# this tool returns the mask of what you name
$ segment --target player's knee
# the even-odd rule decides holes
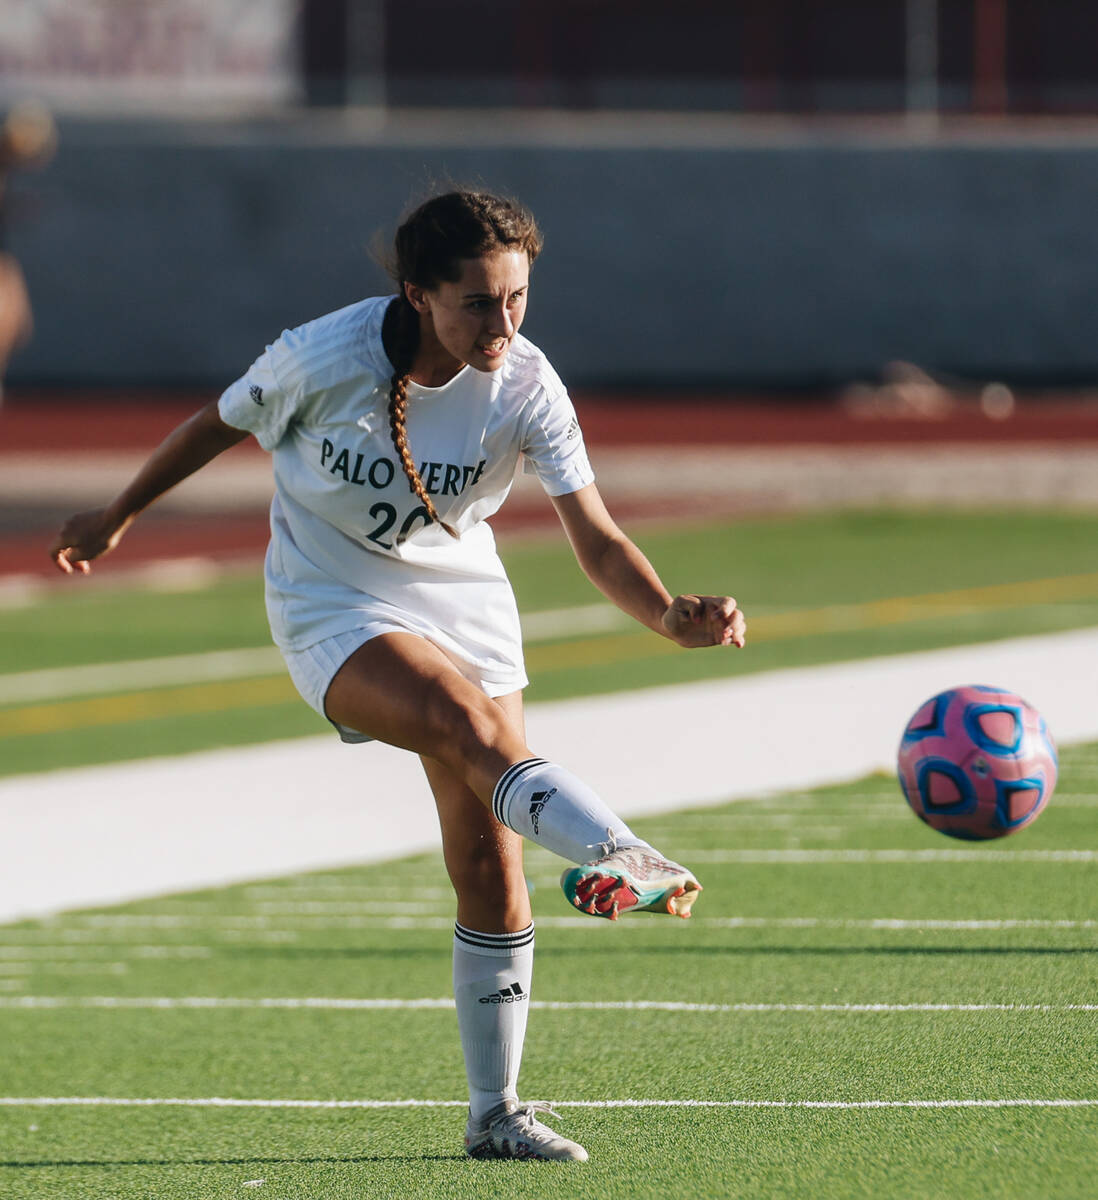
[[[436,757],[461,773],[480,764],[486,756],[501,752],[516,735],[503,710],[486,696],[477,693],[460,697],[446,696],[435,699],[425,715],[438,749]]]

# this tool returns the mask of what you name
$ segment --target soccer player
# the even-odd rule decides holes
[[[5,184],[8,175],[12,170],[44,166],[56,150],[57,131],[51,112],[40,104],[25,102],[11,109],[0,128],[0,399],[2,394],[4,376],[10,358],[31,336],[33,329],[33,315],[24,276],[16,257],[3,249]]]
[[[301,696],[350,743],[377,739],[419,754],[436,801],[447,868],[457,896],[452,979],[471,1097],[464,1146],[471,1157],[586,1160],[587,1152],[540,1121],[545,1107],[519,1102],[517,1083],[530,993],[534,932],[522,863],[522,836],[577,864],[562,874],[563,892],[580,911],[609,918],[645,908],[686,918],[701,888],[691,871],[660,856],[567,769],[536,756],[526,743],[522,705],[525,676],[517,608],[487,521],[505,500],[521,459],[539,476],[586,574],[611,601],[656,633],[687,647],[744,645],[745,619],[731,597],[671,596],[646,558],[614,523],[599,496],[572,403],[542,352],[519,334],[541,233],[526,209],[488,193],[453,192],[433,197],[411,214],[397,231],[393,269],[398,295],[367,299],[283,334],[234,385],[169,436],[111,505],[70,518],[49,552],[62,572],[87,572],[91,561],[114,547],[138,513],[162,493],[250,433],[273,455],[275,486],[264,584],[272,632]]]

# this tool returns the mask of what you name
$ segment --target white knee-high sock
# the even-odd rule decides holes
[[[622,820],[608,808],[591,788],[562,767],[537,757],[510,766],[497,782],[493,795],[493,812],[499,821],[526,838],[575,863],[585,863],[603,856],[615,848],[649,845],[636,836]]]
[[[476,1120],[506,1099],[517,1099],[517,1081],[526,1029],[532,976],[534,945],[534,925],[515,933],[496,934],[475,932],[455,923],[453,954],[453,983],[459,1028],[469,1087],[471,1113]]]

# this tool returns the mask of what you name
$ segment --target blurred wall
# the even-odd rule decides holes
[[[873,376],[891,359],[975,377],[1038,382],[1077,382],[1098,377],[1098,140],[920,143],[835,136],[822,141],[786,136],[772,145],[712,126],[657,127],[630,139],[608,130],[582,139],[565,125],[551,133],[501,132],[489,116],[475,128],[354,129],[316,116],[275,124],[70,122],[62,125],[60,154],[45,172],[11,180],[7,240],[24,264],[37,316],[36,338],[11,363],[12,383],[222,385],[235,378],[279,331],[389,286],[369,251],[372,237],[390,235],[398,214],[435,184],[451,179],[513,192],[533,208],[547,234],[525,329],[573,384],[789,387]]]

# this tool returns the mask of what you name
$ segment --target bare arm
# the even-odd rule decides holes
[[[50,549],[50,557],[60,570],[68,574],[89,572],[91,560],[113,549],[140,512],[168,490],[195,472],[223,451],[243,440],[248,434],[221,421],[215,400],[174,430],[151,455],[128,486],[107,507],[76,514],[65,523]]]
[[[594,483],[573,493],[552,499],[580,566],[595,586],[615,604],[646,627],[684,646],[725,645],[744,646],[745,620],[732,597],[685,595],[673,598],[644,554],[618,527],[607,510]]]

